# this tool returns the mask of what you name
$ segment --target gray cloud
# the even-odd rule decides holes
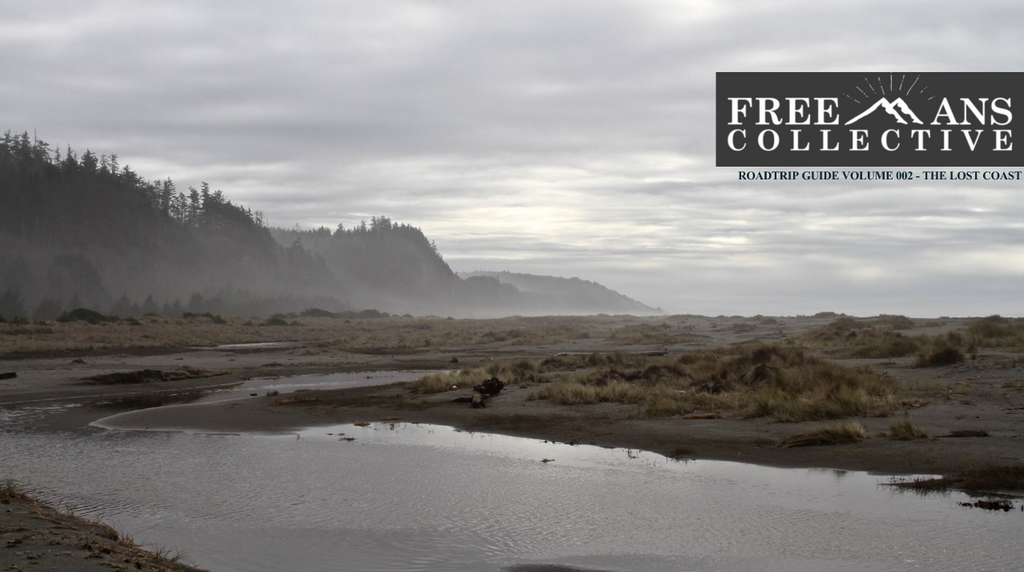
[[[283,226],[351,225],[376,213],[421,226],[457,270],[500,268],[597,279],[631,296],[678,312],[793,313],[823,310],[937,314],[1024,313],[1018,292],[1024,291],[1024,231],[1019,182],[935,185],[738,182],[735,170],[714,168],[713,77],[716,71],[834,71],[866,69],[944,71],[1014,70],[1024,52],[1018,37],[1024,9],[1005,2],[601,2],[579,0],[562,2],[138,2],[124,1],[6,3],[0,29],[0,127],[32,131],[51,143],[119,155],[121,161],[148,178],[173,177],[181,189],[204,180]]]

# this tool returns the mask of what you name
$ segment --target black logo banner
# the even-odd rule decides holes
[[[1018,110],[1024,132],[1024,73],[856,72],[821,73],[771,72],[730,73],[720,72],[716,76],[716,166],[759,167],[913,167],[950,167],[955,166],[1024,167],[1024,141],[1013,141]]]

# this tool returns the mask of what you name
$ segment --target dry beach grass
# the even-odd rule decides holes
[[[310,391],[296,396],[265,396],[192,415],[190,407],[159,408],[124,417],[124,423],[145,423],[146,427],[277,430],[320,423],[376,420],[387,417],[565,441],[668,451],[691,450],[694,456],[797,466],[819,466],[901,472],[960,470],[965,463],[1024,463],[1019,441],[1024,432],[1024,321],[997,317],[914,320],[900,316],[860,318],[824,313],[798,317],[604,316],[459,320],[399,317],[360,319],[289,317],[279,326],[233,317],[144,317],[137,322],[0,324],[0,346],[7,356],[4,369],[18,370],[17,380],[0,380],[0,401],[91,393],[85,377],[150,368],[165,372],[186,367],[231,373],[211,380],[160,381],[138,387],[100,389],[137,392],[225,382],[257,376],[354,371],[435,369],[410,384],[355,390]],[[827,423],[860,423],[867,435],[854,444],[781,449],[778,443]],[[509,385],[477,411],[464,404],[472,386],[495,375]],[[239,347],[199,351],[188,346],[293,341],[282,347]],[[943,348],[959,351],[964,360],[934,364],[926,357]]]
[[[269,320],[210,315],[170,316],[147,315],[137,319],[92,323],[86,321],[13,323],[0,323],[0,356],[26,356],[47,354],[178,348],[277,342],[317,342],[320,349],[338,349],[356,352],[396,354],[412,353],[435,348],[471,346],[491,347],[547,345],[575,339],[585,339],[591,331],[601,331],[601,320],[585,317],[508,318],[485,320],[456,320],[441,318],[410,318],[350,319],[323,317],[288,317]]]
[[[0,381],[0,407],[35,399],[84,399],[121,394],[148,408],[119,416],[110,424],[124,428],[281,431],[338,423],[429,423],[571,443],[651,450],[673,458],[704,458],[788,466],[864,470],[896,474],[946,474],[939,480],[905,479],[899,483],[915,490],[976,489],[1009,492],[1024,490],[1024,320],[999,318],[913,320],[900,316],[861,318],[826,314],[798,317],[605,316],[452,320],[437,318],[342,319],[327,317],[286,317],[281,325],[234,317],[192,316],[145,316],[134,322],[0,324],[0,371],[17,375]],[[0,531],[11,546],[0,553],[0,564],[24,569],[90,572],[118,567],[166,572],[188,570],[170,550],[141,548],[109,527],[82,520],[26,497],[10,485],[0,491],[12,511],[0,514]],[[199,394],[204,388],[254,377],[358,371],[373,379],[380,370],[432,370],[413,382],[279,395],[271,392],[231,403],[159,407],[166,392]],[[465,404],[474,384],[496,376],[508,384],[480,410]],[[196,350],[196,346],[290,341],[287,345]]]
[[[535,399],[547,399],[563,405],[608,402],[639,404],[644,415],[653,416],[683,415],[699,411],[730,411],[743,418],[768,417],[783,422],[795,422],[887,413],[896,405],[897,384],[892,379],[867,369],[857,369],[835,364],[808,354],[801,348],[786,344],[753,344],[738,345],[711,351],[686,352],[675,358],[635,356],[634,361],[598,368],[588,373],[563,376],[534,394]]]

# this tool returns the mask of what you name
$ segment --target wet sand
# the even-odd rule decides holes
[[[847,365],[866,366],[891,374],[901,383],[904,409],[931,438],[912,441],[894,441],[883,436],[896,416],[856,418],[868,429],[871,437],[856,444],[780,449],[777,443],[816,424],[776,422],[768,419],[742,419],[725,411],[723,419],[647,418],[635,406],[610,403],[564,406],[527,399],[538,388],[510,386],[479,410],[452,400],[472,395],[468,389],[418,396],[402,384],[366,388],[302,392],[298,400],[263,395],[224,403],[157,408],[125,414],[107,422],[105,426],[130,429],[230,432],[257,431],[280,432],[311,426],[399,419],[405,422],[447,425],[469,431],[491,432],[563,442],[649,450],[675,457],[727,460],[790,467],[818,467],[894,474],[955,472],[970,467],[1024,463],[1024,376],[1016,353],[982,349],[974,360],[951,366],[917,368],[912,358],[836,360]],[[351,371],[442,369],[486,365],[498,360],[541,359],[561,352],[656,351],[669,355],[754,340],[767,342],[793,339],[809,329],[828,323],[833,317],[770,318],[750,326],[752,318],[687,318],[686,336],[625,345],[615,332],[624,325],[660,323],[656,320],[609,316],[590,337],[542,345],[481,345],[425,349],[404,354],[352,353],[309,341],[284,347],[237,347],[229,349],[132,352],[76,358],[52,357],[4,362],[2,369],[18,369],[19,378],[0,382],[0,403],[93,398],[102,395],[172,391],[234,383],[253,377]],[[89,386],[80,381],[91,375],[144,368],[174,368],[184,365],[211,371],[228,370],[230,374],[212,378],[129,386]],[[964,327],[965,320],[925,321],[907,334],[938,333]],[[984,431],[987,437],[946,438],[941,436],[960,431]]]
[[[513,387],[488,400],[485,410],[452,401],[471,394],[466,390],[424,396],[412,394],[403,383],[389,386],[302,392],[298,400],[261,396],[225,403],[158,408],[121,415],[106,422],[106,426],[125,429],[180,430],[219,432],[269,431],[282,432],[312,426],[360,422],[400,422],[448,425],[467,431],[488,432],[570,443],[648,450],[673,457],[724,460],[788,467],[812,467],[867,471],[886,474],[947,473],[970,467],[1024,462],[1024,416],[1007,410],[996,401],[975,397],[970,405],[954,400],[914,411],[914,423],[930,435],[944,435],[957,430],[985,430],[990,436],[973,438],[934,438],[912,441],[894,441],[883,437],[893,418],[857,418],[873,436],[856,444],[781,449],[776,446],[786,437],[803,431],[815,423],[779,423],[761,419],[721,419],[641,418],[633,405],[611,404],[564,406],[526,399],[537,389]]]
[[[4,541],[0,553],[0,565],[4,571],[89,572],[119,570],[134,570],[146,572],[205,572],[176,560],[176,554],[162,552],[159,548],[154,552],[138,546],[129,540],[123,539],[113,528],[73,515],[21,494],[10,495],[0,490],[0,540]]]
[[[777,443],[815,424],[740,418],[726,411],[721,419],[647,418],[634,405],[612,404],[562,406],[529,398],[539,387],[509,386],[479,410],[454,400],[472,395],[465,389],[430,395],[414,394],[405,383],[348,389],[309,391],[277,396],[258,395],[232,401],[150,408],[104,418],[103,427],[137,430],[220,432],[287,432],[301,428],[356,422],[383,423],[425,423],[569,443],[648,450],[677,458],[715,459],[777,466],[858,470],[884,474],[952,473],[971,467],[1024,464],[1024,355],[1018,350],[981,348],[973,359],[951,366],[914,368],[913,358],[833,360],[846,365],[865,366],[891,375],[901,384],[901,407],[930,438],[912,441],[893,441],[884,436],[895,416],[857,418],[869,431],[871,437],[855,444],[782,449]],[[109,400],[127,397],[150,398],[233,386],[251,378],[346,372],[443,370],[523,359],[538,360],[565,352],[664,352],[666,356],[751,341],[778,342],[795,339],[809,329],[829,323],[835,316],[784,318],[707,318],[686,316],[683,335],[659,335],[658,328],[628,329],[672,322],[673,318],[602,317],[582,322],[590,328],[585,334],[543,343],[516,343],[517,330],[509,330],[512,342],[456,344],[390,352],[384,349],[354,351],[335,339],[308,340],[278,345],[234,346],[211,349],[168,347],[143,349],[113,348],[92,352],[45,352],[0,360],[0,373],[16,371],[17,377],[0,380],[0,408]],[[30,499],[19,499],[0,506],[0,532],[8,545],[0,554],[3,569],[89,571],[115,569],[178,571],[190,569],[167,562],[132,545],[112,539],[109,528],[64,513]],[[210,377],[129,384],[99,384],[87,382],[93,376],[142,370],[178,371],[194,367]],[[105,415],[94,408],[74,408],[59,416],[62,430],[83,426]],[[920,321],[907,335],[937,334],[963,328],[967,320]],[[531,565],[506,568],[510,571],[571,570],[559,566]],[[985,437],[947,438],[942,435],[963,431],[985,432]],[[409,329],[407,321],[395,323],[395,328]]]

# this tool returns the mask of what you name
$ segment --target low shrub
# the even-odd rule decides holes
[[[290,324],[283,319],[275,317],[271,317],[264,321],[262,325],[267,326],[286,326]]]
[[[336,313],[325,310],[318,308],[307,308],[299,314],[302,317],[310,317],[333,318],[338,318],[340,315]]]
[[[66,322],[83,321],[92,324],[98,324],[106,322],[116,322],[119,320],[117,317],[104,315],[96,311],[81,307],[70,311],[62,313],[57,319],[58,322]]]
[[[209,312],[199,314],[201,313],[183,312],[182,317],[186,319],[205,318],[209,319],[213,323],[218,325],[222,325],[227,324],[227,321],[219,315],[215,315]]]
[[[887,315],[883,314],[869,321],[870,325],[881,326],[887,326],[895,330],[904,330],[913,329],[915,326],[914,321],[902,315]]]
[[[932,367],[954,365],[964,361],[964,355],[958,348],[952,347],[942,347],[926,353],[919,353],[916,362],[916,367]]]

